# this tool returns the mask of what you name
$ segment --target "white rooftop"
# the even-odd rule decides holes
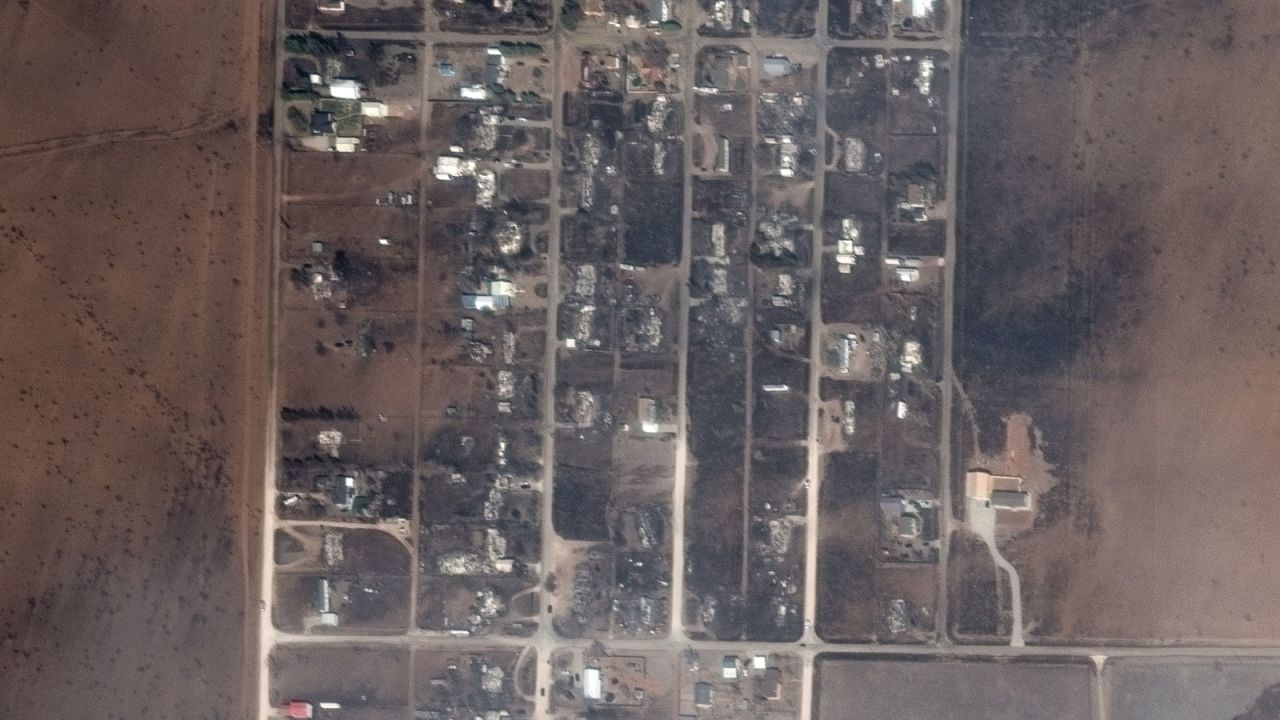
[[[367,117],[386,117],[388,114],[388,109],[386,103],[379,101],[363,101],[361,104],[361,114]]]
[[[602,695],[602,690],[603,686],[601,673],[598,668],[584,668],[582,675],[583,693],[586,700],[599,700]]]
[[[359,99],[361,94],[359,83],[353,79],[335,78],[329,82],[328,88],[330,96],[341,99]]]

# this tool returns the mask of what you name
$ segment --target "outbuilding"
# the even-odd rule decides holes
[[[704,682],[697,682],[694,687],[694,706],[701,708],[709,707],[712,705],[713,691],[711,684]]]
[[[587,701],[596,701],[602,698],[603,683],[601,671],[597,668],[584,668],[582,675],[583,696]]]
[[[354,79],[336,78],[331,80],[328,86],[329,95],[335,98],[357,100],[361,98],[361,91],[359,83]]]
[[[794,70],[794,65],[787,57],[778,55],[769,55],[764,58],[763,63],[763,70],[765,75],[769,77],[784,77],[791,74]]]

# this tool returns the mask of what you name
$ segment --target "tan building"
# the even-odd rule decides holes
[[[1034,495],[1027,490],[1022,477],[993,474],[984,470],[973,470],[966,473],[965,480],[965,495],[969,498],[981,500],[996,512],[996,524],[1004,529],[1016,531],[1030,528],[1034,521]]]

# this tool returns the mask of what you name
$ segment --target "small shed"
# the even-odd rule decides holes
[[[602,677],[600,669],[596,668],[585,668],[582,674],[582,685],[584,698],[589,701],[595,701],[601,699],[602,695],[603,685]]]
[[[709,683],[703,682],[699,682],[694,685],[694,706],[701,708],[709,707],[712,705],[713,689]]]
[[[359,83],[354,79],[336,78],[331,80],[328,86],[329,95],[335,98],[357,100],[361,98],[361,91]]]

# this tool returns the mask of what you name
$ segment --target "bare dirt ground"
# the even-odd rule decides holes
[[[946,718],[950,720],[1083,720],[1090,717],[1090,687],[1093,669],[1086,663],[1060,664],[1032,661],[957,660],[933,657],[908,657],[900,659],[822,655],[817,660],[818,707],[816,717],[820,720],[868,720],[886,718]]]
[[[1102,675],[1108,701],[1106,716],[1115,720],[1200,720],[1206,718],[1233,718],[1237,720],[1257,720],[1274,715],[1277,701],[1280,697],[1280,667],[1268,659],[1212,658],[1108,659]]]
[[[6,496],[0,526],[0,717],[203,718],[247,717],[253,697],[256,604],[246,605],[256,586],[254,491],[262,457],[261,407],[265,244],[258,243],[261,203],[256,192],[269,176],[269,152],[257,140],[259,6],[254,2],[110,4],[92,2],[36,3],[20,0],[0,5],[0,39],[13,72],[3,81],[10,107],[0,137],[0,377]]]
[[[1074,3],[1075,18],[1014,17],[1009,4],[979,3],[968,56],[965,207],[960,275],[960,368],[986,454],[1001,452],[1000,415],[1028,411],[1059,486],[1042,498],[1039,529],[1010,543],[1006,552],[1022,572],[1030,633],[1044,640],[1110,639],[1144,641],[1274,640],[1280,637],[1280,530],[1271,511],[1280,500],[1279,466],[1280,304],[1276,268],[1280,148],[1266,118],[1275,114],[1280,78],[1257,70],[1275,56],[1280,20],[1268,3],[1232,0],[1216,3]]]
[[[272,705],[279,706],[294,698],[315,698],[315,702],[336,702],[342,706],[342,717],[358,720],[387,720],[405,718],[411,701],[412,681],[410,654],[408,648],[390,648],[361,645],[344,644],[306,647],[279,646],[271,655],[272,676],[270,694]]]

